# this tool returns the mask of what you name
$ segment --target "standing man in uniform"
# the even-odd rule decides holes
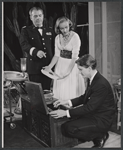
[[[53,48],[54,50],[53,43],[54,39],[53,36],[53,32],[51,28],[47,28],[43,27],[44,14],[42,9],[38,7],[34,7],[29,10],[29,12],[30,18],[33,24],[32,25],[27,27],[28,26],[23,27],[21,31],[20,43],[21,43],[22,50],[27,53],[27,72],[29,76],[29,80],[34,82],[41,83],[44,91],[45,89],[49,90],[50,89],[51,81],[51,79],[42,74],[41,71],[42,67],[47,66],[50,62],[53,56]]]

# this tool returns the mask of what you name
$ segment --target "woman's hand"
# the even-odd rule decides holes
[[[44,69],[44,70],[53,74],[53,71],[52,71],[50,66],[46,66],[42,68]]]
[[[58,108],[57,107],[60,105],[69,105],[69,104],[68,100],[57,100],[53,103],[54,107]]]
[[[58,110],[53,111],[49,113],[52,117],[56,119],[61,118],[65,116],[67,116],[67,114],[65,110],[58,109]]]

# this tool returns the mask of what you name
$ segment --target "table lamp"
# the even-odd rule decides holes
[[[23,74],[24,78],[25,77],[26,65],[26,58],[20,58],[21,62],[21,70]]]

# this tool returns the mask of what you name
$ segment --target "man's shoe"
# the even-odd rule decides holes
[[[109,134],[107,132],[106,135],[101,139],[96,139],[93,141],[94,145],[92,148],[102,148],[104,145],[106,141],[109,137]]]
[[[87,140],[79,139],[78,140],[79,145],[81,143],[85,143],[86,141]]]

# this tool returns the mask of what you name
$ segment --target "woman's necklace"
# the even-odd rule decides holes
[[[70,36],[70,31],[67,35],[63,36],[64,43],[65,42],[67,42]]]

